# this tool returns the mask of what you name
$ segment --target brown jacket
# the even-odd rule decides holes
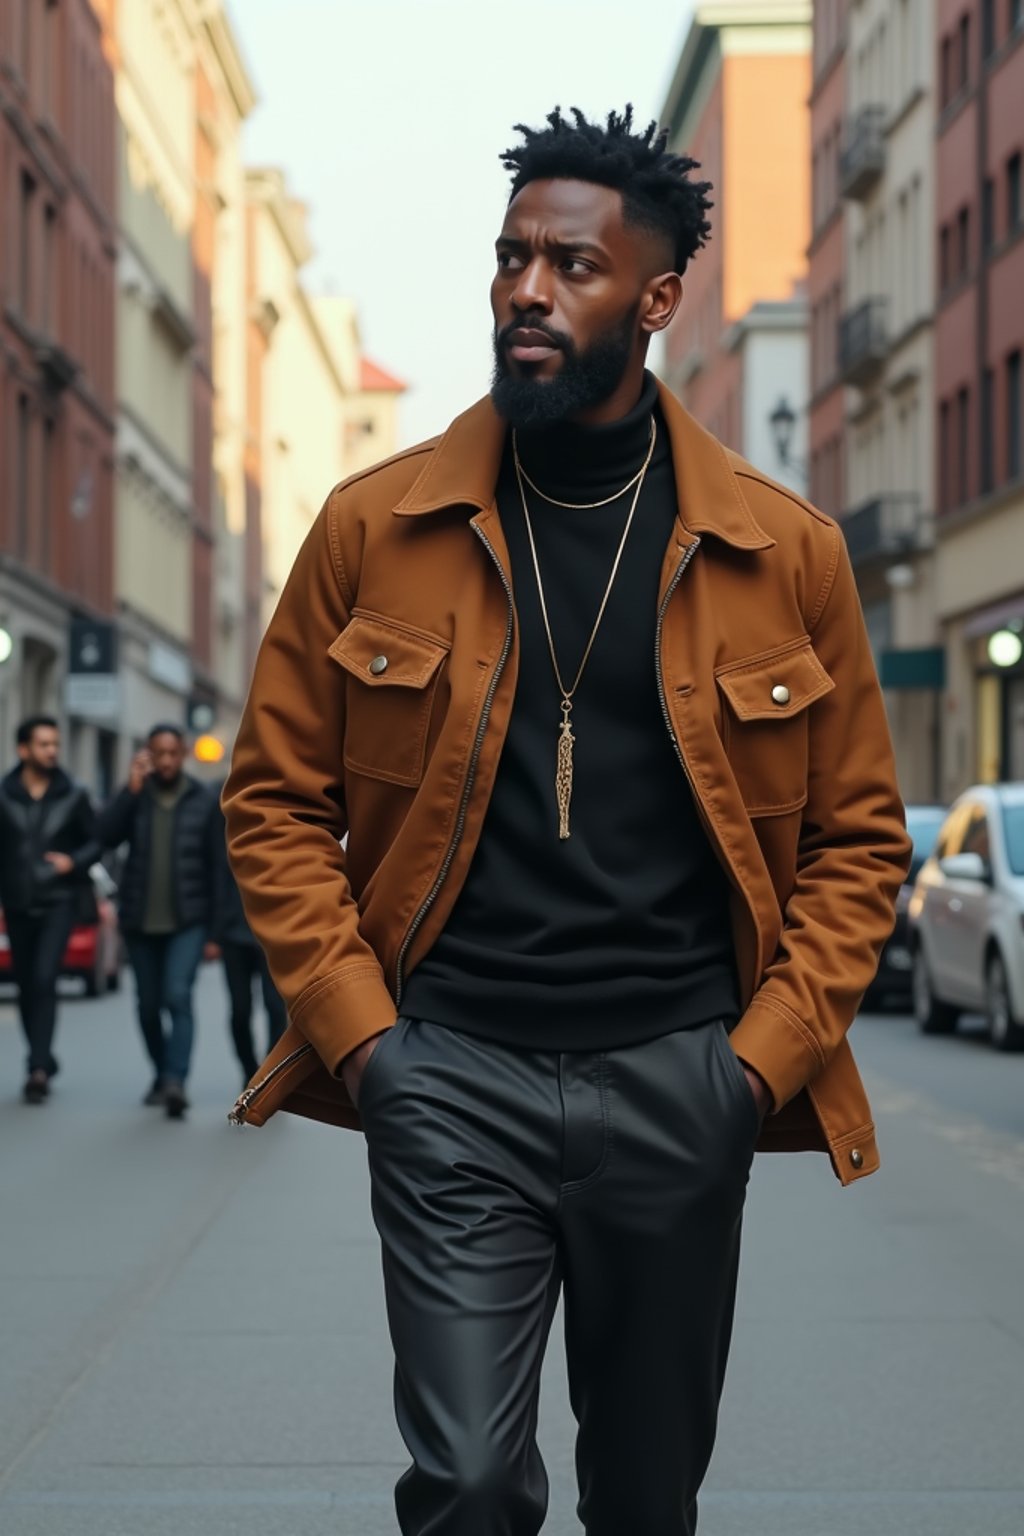
[[[337,1071],[345,1054],[395,1021],[404,981],[441,932],[468,870],[480,833],[515,693],[518,656],[506,547],[493,498],[505,429],[486,399],[455,420],[446,434],[353,478],[333,491],[299,555],[263,644],[225,792],[230,855],[250,919],[290,1013],[292,1023],[232,1112],[235,1121],[260,1125],[279,1108],[354,1128],[360,1123]],[[762,1129],[763,1149],[826,1148],[843,1183],[874,1170],[878,1161],[870,1110],[845,1037],[889,931],[909,856],[884,710],[842,534],[833,522],[726,450],[662,390],[680,502],[674,536],[664,556],[659,603],[658,690],[681,763],[679,795],[691,793],[732,887],[732,924],[745,1012],[731,1037],[733,1048],[765,1078],[779,1107]]]

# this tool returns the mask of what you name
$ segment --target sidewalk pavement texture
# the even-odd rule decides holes
[[[64,1068],[50,1104],[36,1109],[18,1103],[23,1049],[10,1005],[0,1004],[0,1532],[19,1536],[394,1536],[392,1485],[407,1461],[392,1420],[389,1348],[361,1137],[281,1117],[263,1130],[231,1131],[224,1118],[239,1081],[228,1047],[224,989],[217,967],[203,968],[192,1114],[180,1125],[138,1103],[148,1082],[129,995],[63,1004],[58,1049]],[[924,1041],[903,1018],[861,1020],[854,1035],[879,1118],[884,1171],[843,1193],[821,1157],[759,1158],[752,1178],[736,1332],[715,1457],[702,1501],[701,1536],[1019,1536],[1024,1529],[1024,1059],[1004,1059],[970,1041]],[[572,1438],[557,1320],[544,1375],[540,1437],[553,1487],[545,1536],[575,1533]]]

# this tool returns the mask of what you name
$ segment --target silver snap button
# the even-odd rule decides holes
[[[387,656],[379,655],[372,659],[369,665],[369,670],[372,675],[377,676],[382,675],[387,669],[389,664]]]
[[[857,1148],[853,1148],[850,1152],[850,1162],[854,1169],[858,1170],[862,1168],[864,1162],[864,1158],[861,1150]]]
[[[778,705],[787,705],[790,701],[790,690],[784,685],[779,684],[773,687],[771,696],[773,701]]]

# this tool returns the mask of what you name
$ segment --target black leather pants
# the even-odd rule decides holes
[[[535,1536],[547,1508],[547,1479],[535,1438],[540,1366],[558,1294],[563,1287],[570,1397],[578,1425],[579,1515],[588,1536],[693,1536],[697,1493],[710,1458],[732,1324],[742,1209],[758,1123],[756,1104],[720,1023],[601,1053],[521,1051],[404,1017],[373,1052],[359,1095],[369,1149],[373,1213],[382,1241],[388,1318],[395,1352],[397,1422],[414,1463],[397,1484],[396,1503],[402,1536]]]

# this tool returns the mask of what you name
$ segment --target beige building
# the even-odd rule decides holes
[[[903,793],[908,800],[933,799],[940,794],[941,669],[936,648],[934,536],[936,498],[933,431],[934,197],[934,8],[930,0],[853,0],[847,11],[846,68],[847,110],[839,162],[840,189],[846,202],[845,243],[846,295],[839,323],[839,371],[848,390],[843,523],[886,696]]]
[[[338,296],[311,297],[302,284],[301,271],[313,254],[304,205],[290,195],[281,171],[261,168],[247,173],[250,269],[250,304],[264,345],[251,353],[261,425],[263,623],[269,619],[298,550],[331,487],[342,478],[396,451],[396,402],[404,386],[363,359],[357,317],[352,300]]]
[[[200,101],[199,122],[210,143],[209,164],[197,190],[209,203],[211,228],[197,267],[209,290],[213,399],[212,403],[210,515],[213,555],[208,588],[210,693],[217,734],[227,744],[233,738],[251,674],[247,635],[248,576],[260,543],[259,479],[252,472],[253,429],[248,394],[250,319],[247,289],[247,193],[241,141],[242,125],[256,104],[256,92],[221,0],[207,0],[197,34],[197,61],[205,100]],[[203,273],[204,258],[208,258],[210,271]]]
[[[399,401],[408,386],[363,354],[360,359],[359,389],[350,402],[346,415],[346,473],[353,474],[393,454],[397,448],[399,437]]]
[[[184,5],[153,0],[133,0],[116,8],[119,63],[116,84],[120,143],[120,239],[117,318],[117,453],[115,503],[115,590],[120,619],[122,699],[121,773],[131,750],[150,724],[163,717],[183,722],[191,687],[193,515],[192,458],[192,349],[195,342],[191,237],[194,208],[194,43]]]
[[[345,406],[346,390],[345,368],[315,306],[302,285],[300,273],[313,254],[304,205],[289,194],[283,173],[274,168],[247,172],[250,272],[253,301],[266,341],[260,380],[262,431],[261,437],[263,622],[269,619],[297,552],[313,522],[328,490],[344,473]],[[351,361],[349,387],[355,380],[357,363]]]

